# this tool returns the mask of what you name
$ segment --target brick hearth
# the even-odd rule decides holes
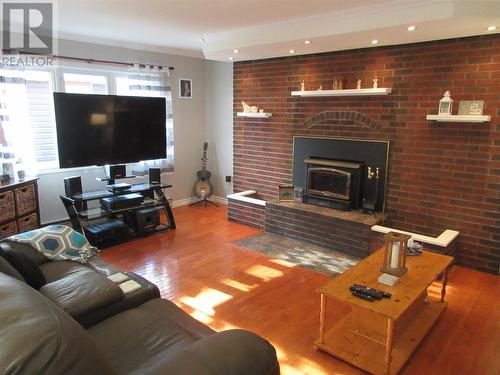
[[[269,119],[248,119],[234,116],[234,191],[255,190],[267,201],[278,199],[278,185],[292,183],[292,139],[293,135],[387,140],[391,141],[386,205],[391,227],[435,237],[447,228],[459,231],[456,259],[459,264],[498,274],[500,259],[500,126],[500,34],[451,40],[243,62],[234,63],[234,112],[241,111],[241,100],[273,113]],[[445,90],[450,90],[455,103],[455,114],[460,100],[485,100],[484,114],[492,116],[491,123],[478,124],[464,123],[440,123],[425,121],[426,114],[436,114],[439,101]],[[371,87],[374,75],[378,76],[378,87],[392,87],[391,95],[374,97],[337,97],[309,98],[291,97],[290,92],[298,89],[303,79],[307,89],[330,88],[334,79],[343,79],[344,88],[355,88],[357,79],[362,79],[362,87]]]
[[[360,257],[365,257],[370,254],[371,226],[378,224],[382,224],[385,219],[385,214],[368,215],[354,211],[343,211],[296,202],[284,202],[272,201],[266,203],[266,214],[265,231],[302,240],[334,250],[339,251]]]

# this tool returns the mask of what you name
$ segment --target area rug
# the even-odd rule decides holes
[[[284,260],[294,264],[302,266],[331,277],[334,277],[344,272],[358,263],[360,259],[349,255],[305,242],[270,233],[262,233],[258,235],[242,239],[235,242],[238,246],[266,254],[271,257]]]

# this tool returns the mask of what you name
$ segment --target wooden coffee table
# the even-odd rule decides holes
[[[393,287],[386,286],[377,282],[383,262],[383,249],[379,249],[354,267],[328,282],[316,291],[321,295],[320,329],[319,339],[314,344],[316,348],[327,352],[373,374],[396,374],[431,328],[446,307],[445,296],[448,270],[453,261],[452,257],[425,251],[419,256],[407,257],[408,272],[400,278],[400,283]],[[371,302],[353,296],[349,290],[349,286],[356,283],[392,293],[392,298]],[[343,317],[331,325],[326,322],[329,298],[349,306],[338,310],[350,310]],[[428,294],[428,287],[442,274],[441,288],[436,299]]]

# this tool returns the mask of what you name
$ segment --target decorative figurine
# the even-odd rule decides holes
[[[241,103],[243,107],[243,112],[246,113],[250,113],[250,106],[243,101]]]
[[[338,88],[338,81],[335,79],[333,83],[333,90],[337,90]]]
[[[342,90],[343,88],[343,81],[341,78],[338,82],[338,90]]]
[[[373,79],[373,87],[374,89],[378,88],[378,79],[379,78],[375,77]]]
[[[450,91],[445,91],[443,98],[440,100],[439,104],[438,115],[444,115],[446,116],[451,115],[452,111],[453,101],[450,95]]]
[[[301,81],[300,87],[300,91],[305,91],[305,81]]]
[[[264,109],[259,109],[259,113],[264,113]]]
[[[246,113],[257,113],[258,111],[258,107],[256,106],[251,106],[247,104],[243,101],[241,103],[243,107],[243,112]]]
[[[318,91],[324,90],[323,89],[323,88],[321,84],[320,85],[318,89]]]
[[[361,81],[362,83],[361,79],[358,79],[357,82],[357,86],[356,87],[357,89],[361,89]]]

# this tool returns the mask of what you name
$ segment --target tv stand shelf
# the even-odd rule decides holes
[[[160,229],[176,229],[175,220],[169,203],[162,190],[173,186],[169,184],[155,184],[143,183],[131,185],[130,189],[114,192],[107,190],[90,191],[68,196],[77,203],[80,203],[93,201],[97,201],[104,198],[134,193],[156,193],[157,198],[147,198],[139,205],[121,208],[114,210],[110,210],[99,207],[78,211],[78,216],[83,220],[88,221],[123,214],[127,212],[136,211],[145,208],[157,207],[162,208],[167,219],[167,224],[162,224]]]
[[[138,176],[132,175],[128,176],[117,176],[113,178],[109,177],[103,177],[105,178],[97,177],[96,176],[96,180],[102,182],[111,182],[115,180],[124,179],[128,179],[135,178]]]
[[[138,210],[146,208],[158,207],[162,206],[160,201],[155,199],[154,200],[145,200],[142,204],[135,206],[112,210],[110,210],[100,207],[91,208],[86,210],[81,211],[78,213],[80,218],[84,220],[93,220],[105,217],[114,216],[112,215],[122,214],[126,212]]]

